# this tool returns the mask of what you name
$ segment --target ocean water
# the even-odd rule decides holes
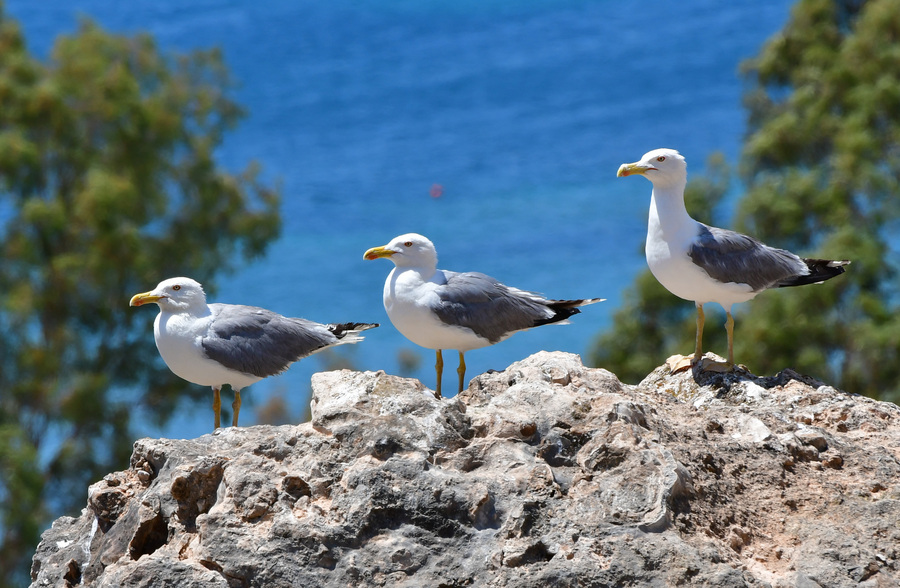
[[[392,328],[380,300],[390,261],[364,262],[362,252],[403,232],[420,232],[435,241],[443,269],[485,272],[508,284],[562,298],[605,297],[609,301],[584,308],[569,325],[540,327],[467,355],[468,377],[506,366],[542,349],[586,354],[596,334],[607,327],[631,280],[644,266],[642,250],[651,184],[639,178],[615,179],[617,167],[656,147],[676,147],[687,157],[692,173],[702,172],[705,157],[718,149],[735,162],[746,126],[738,66],[786,23],[790,2],[724,3],[707,0],[634,4],[597,1],[420,0],[273,0],[253,3],[224,0],[86,0],[60,1],[6,0],[6,13],[21,22],[31,49],[46,56],[57,34],[72,32],[83,15],[116,32],[150,31],[164,50],[182,51],[219,45],[241,86],[236,96],[250,114],[220,150],[221,166],[236,170],[254,158],[263,164],[266,178],[283,186],[283,232],[265,256],[220,279],[214,301],[250,304],[322,322],[363,321],[383,323],[360,344],[341,348],[356,368],[400,373],[400,351],[417,352],[422,364],[411,374],[434,387],[433,352],[415,347]],[[315,355],[294,365],[286,374],[257,383],[245,391],[241,424],[254,424],[257,409],[274,396],[283,395],[296,421],[308,405],[310,376],[329,362]],[[202,406],[186,411],[161,431],[147,426],[141,434],[190,438],[210,431],[210,408]],[[455,353],[445,353],[445,390],[455,391]],[[146,309],[146,337],[151,337],[154,313]],[[439,199],[429,195],[435,183],[444,189]]]

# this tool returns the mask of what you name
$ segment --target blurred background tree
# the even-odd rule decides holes
[[[74,35],[59,38],[46,64],[29,55],[18,24],[4,15],[0,4],[0,313],[0,586],[23,586],[28,584],[30,560],[42,530],[56,515],[82,507],[87,486],[109,471],[127,467],[137,421],[159,425],[190,400],[209,401],[208,390],[177,380],[159,361],[146,315],[128,308],[129,297],[172,275],[191,275],[214,292],[214,279],[244,259],[259,255],[279,231],[278,192],[260,181],[255,164],[236,174],[220,170],[213,157],[224,135],[243,116],[240,107],[229,98],[233,82],[217,51],[163,56],[148,35],[127,37],[110,34],[85,21]]]
[[[768,375],[789,367],[820,378],[843,389],[895,402],[900,400],[900,285],[897,280],[900,210],[900,0],[802,0],[795,5],[786,27],[766,43],[758,56],[742,66],[748,85],[745,97],[749,125],[739,169],[744,190],[733,224],[702,215],[719,201],[727,187],[721,161],[712,166],[712,179],[694,178],[689,185],[688,208],[696,218],[749,233],[768,243],[810,256],[853,260],[846,274],[823,285],[770,291],[736,308],[735,358],[755,372]],[[610,330],[599,337],[590,357],[593,364],[608,368],[627,381],[639,380],[672,353],[690,353],[693,348],[695,306],[666,292],[645,269],[628,292]],[[724,353],[724,321],[708,316],[703,349]]]

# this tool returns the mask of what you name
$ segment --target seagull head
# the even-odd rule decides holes
[[[632,175],[642,175],[655,185],[661,187],[686,183],[687,169],[685,158],[675,149],[662,148],[651,151],[643,155],[638,162],[622,164],[618,169],[617,177],[624,177]]]
[[[193,279],[185,277],[176,277],[162,281],[153,290],[133,296],[130,301],[130,306],[139,306],[149,303],[156,303],[162,311],[177,312],[194,309],[206,308],[206,297],[201,285]]]
[[[394,238],[386,245],[369,249],[364,253],[364,259],[371,260],[382,258],[389,258],[397,267],[418,267],[430,269],[435,269],[437,265],[437,255],[436,250],[432,242],[424,236],[414,233],[408,233]]]

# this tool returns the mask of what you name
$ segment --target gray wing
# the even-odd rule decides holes
[[[508,287],[491,277],[477,272],[460,273],[444,271],[446,283],[434,289],[440,300],[439,305],[432,309],[443,323],[469,328],[478,335],[487,339],[492,343],[496,343],[508,334],[549,322],[556,312],[537,300],[542,300],[538,295]]]
[[[799,257],[788,251],[770,247],[751,237],[735,232],[701,224],[700,234],[688,253],[694,263],[702,268],[715,280],[725,283],[746,283],[756,292],[776,285],[783,280],[810,272],[807,267]]]
[[[323,325],[303,319],[289,318],[261,308],[240,305],[210,304],[214,316],[209,335],[201,340],[202,348],[208,357],[231,369],[261,377],[265,377],[282,372],[292,363],[325,347],[337,343],[338,339]]]

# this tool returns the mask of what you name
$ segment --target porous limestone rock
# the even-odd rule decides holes
[[[764,379],[740,369],[729,374],[655,371],[638,386],[625,386],[606,370],[585,368],[576,354],[540,352],[499,372],[481,374],[457,398],[438,400],[420,382],[375,372],[334,371],[313,376],[312,421],[298,426],[228,428],[191,440],[141,439],[135,443],[130,469],[110,474],[89,488],[87,506],[78,518],[60,517],[44,535],[33,560],[32,586],[163,587],[401,586],[405,587],[744,586],[900,586],[900,409],[895,405],[847,394],[788,370]]]

